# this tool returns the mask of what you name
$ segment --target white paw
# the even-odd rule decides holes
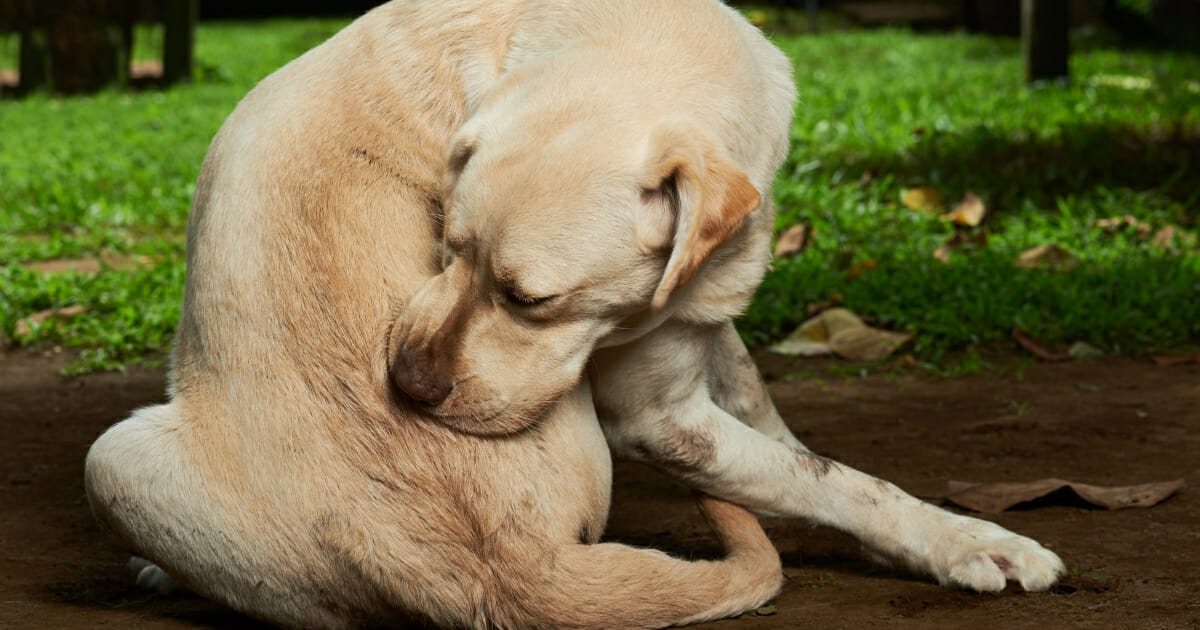
[[[155,592],[161,595],[169,595],[181,589],[181,586],[162,569],[148,560],[137,556],[131,556],[128,565],[135,578],[136,584],[141,588]]]
[[[953,533],[937,542],[930,558],[932,571],[941,584],[982,592],[1002,591],[1008,581],[1016,581],[1027,591],[1043,591],[1051,587],[1067,570],[1059,557],[1032,539],[1018,535],[990,522],[963,517],[963,521],[957,523]]]

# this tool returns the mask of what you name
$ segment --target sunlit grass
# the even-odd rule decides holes
[[[241,24],[202,24],[198,32],[196,82],[163,91],[127,92],[112,91],[67,99],[37,95],[21,100],[0,100],[0,330],[20,344],[53,343],[88,349],[75,369],[110,368],[163,356],[179,316],[184,264],[184,235],[188,207],[203,157],[217,128],[244,94],[262,77],[336,32],[346,20],[283,20]],[[105,253],[145,255],[152,263],[135,269],[106,270],[96,275],[72,273],[40,274],[21,269],[22,263],[51,259],[93,257]],[[66,321],[52,321],[19,333],[17,321],[41,310],[84,305],[85,313]],[[149,43],[135,48],[135,58],[154,57],[155,32],[149,31]]]
[[[745,335],[758,344],[778,337],[804,318],[806,304],[838,302],[888,327],[915,332],[917,356],[935,360],[966,350],[1007,347],[1014,326],[1050,342],[1086,341],[1111,352],[1134,353],[1180,349],[1200,340],[1200,264],[1195,225],[1200,189],[1200,100],[1190,87],[1200,74],[1200,58],[1186,55],[1103,49],[1077,51],[1072,60],[1073,82],[1023,87],[1018,42],[961,35],[920,36],[886,31],[777,39],[794,60],[800,101],[793,130],[793,151],[776,182],[780,230],[799,222],[814,228],[813,244],[796,258],[777,261],[741,325]],[[969,191],[985,199],[990,217],[971,232],[986,231],[987,246],[955,254],[944,264],[931,255],[956,229],[937,215],[908,210],[900,201],[904,190],[931,186],[947,200],[946,211]],[[1078,255],[1080,263],[1068,272],[1014,267],[1021,250],[1054,243]],[[1128,215],[1146,223],[1154,232],[1170,226],[1177,236],[1168,248],[1148,236],[1095,228],[1096,220]],[[849,280],[847,271],[862,260],[873,260],[874,269]]]

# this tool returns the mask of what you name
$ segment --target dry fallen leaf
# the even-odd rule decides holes
[[[877,268],[877,261],[872,258],[856,262],[847,273],[847,280],[852,280],[867,272],[872,271]]]
[[[1175,227],[1169,225],[1160,229],[1151,239],[1151,244],[1160,248],[1168,250],[1175,250],[1176,232]]]
[[[938,212],[942,207],[943,203],[940,194],[934,189],[930,187],[919,187],[906,190],[901,197],[901,203],[905,206],[913,210],[930,213]]]
[[[913,354],[904,354],[893,361],[892,366],[896,368],[905,369],[914,369],[920,366],[920,363]]]
[[[944,214],[941,218],[961,227],[974,227],[980,224],[987,212],[986,206],[981,198],[972,193],[967,193],[951,212]]]
[[[831,308],[806,321],[782,341],[769,347],[772,352],[787,355],[812,356],[834,354],[852,360],[874,360],[888,356],[898,347],[911,339],[912,335],[868,327],[857,315],[845,308]]]
[[[1068,489],[1090,504],[1112,510],[1136,507],[1150,507],[1159,503],[1180,490],[1185,484],[1184,479],[1127,486],[1100,486],[1078,483],[1055,478],[1023,483],[996,482],[992,483],[973,483],[950,481],[947,500],[959,506],[985,513],[999,513],[1015,505],[1044,497],[1064,489]]]
[[[1070,345],[1066,353],[1072,358],[1085,361],[1098,359],[1104,357],[1104,352],[1098,348],[1081,340]]]
[[[814,356],[832,354],[833,350],[828,341],[835,333],[865,325],[862,321],[849,310],[842,308],[830,308],[821,312],[803,323],[783,340],[769,348],[773,352],[787,355]]]
[[[1011,335],[1017,343],[1042,360],[1055,362],[1068,360],[1072,358],[1069,352],[1048,349],[1042,342],[1030,336],[1019,328],[1013,328]]]
[[[1037,269],[1046,269],[1069,270],[1078,265],[1078,258],[1071,252],[1057,245],[1050,244],[1039,246],[1026,250],[1020,254],[1015,264],[1018,268]]]
[[[864,327],[847,330],[831,338],[829,343],[834,353],[845,358],[853,360],[875,360],[883,358],[889,355],[902,345],[912,339],[911,334],[895,332],[864,326]]]
[[[24,336],[32,334],[35,325],[40,325],[52,320],[62,320],[69,319],[83,313],[86,309],[82,306],[71,306],[58,309],[49,309],[40,311],[22,319],[17,322],[14,328],[14,332],[19,336]]]
[[[774,255],[779,258],[792,256],[804,250],[808,245],[811,240],[812,233],[809,227],[804,224],[798,224],[785,231],[779,238],[777,242]]]
[[[951,257],[954,252],[961,249],[978,248],[986,247],[988,240],[987,233],[983,231],[974,232],[966,231],[955,231],[946,242],[940,245],[933,253],[933,257],[942,262],[949,262]]]
[[[1120,216],[1097,220],[1092,226],[1108,232],[1116,232],[1127,227],[1132,230],[1141,238],[1147,237],[1152,229],[1150,225],[1142,221],[1131,215]]]

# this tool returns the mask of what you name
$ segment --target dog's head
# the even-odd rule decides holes
[[[428,281],[402,310],[389,339],[390,374],[398,391],[444,423],[471,434],[506,434],[533,424],[548,405],[576,384],[594,347],[634,336],[668,316],[705,262],[741,228],[747,216],[761,204],[760,193],[713,139],[684,119],[608,120],[601,114],[552,116],[527,106],[501,117],[482,115],[468,122],[451,141],[445,186],[442,272]]]

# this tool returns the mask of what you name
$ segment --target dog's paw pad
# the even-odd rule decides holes
[[[1016,542],[1024,543],[1022,549],[993,555],[992,560],[1004,572],[1007,579],[1018,582],[1024,590],[1032,592],[1043,591],[1053,586],[1066,571],[1065,565],[1057,555],[1030,539],[1020,539]]]
[[[993,560],[988,553],[977,551],[968,554],[956,561],[950,568],[946,581],[951,585],[956,586],[979,592],[994,592],[1004,590],[1007,581],[1006,574]]]
[[[161,595],[169,595],[181,589],[180,585],[163,570],[148,560],[137,556],[131,556],[128,565],[135,578],[136,585],[144,589],[149,590]]]
[[[983,521],[975,521],[967,526],[958,543],[947,547],[948,555],[942,571],[938,573],[943,584],[960,587],[980,592],[993,592],[1003,590],[1008,581],[1018,582],[1025,591],[1043,591],[1051,587],[1065,572],[1065,566],[1058,556],[1035,541]]]

